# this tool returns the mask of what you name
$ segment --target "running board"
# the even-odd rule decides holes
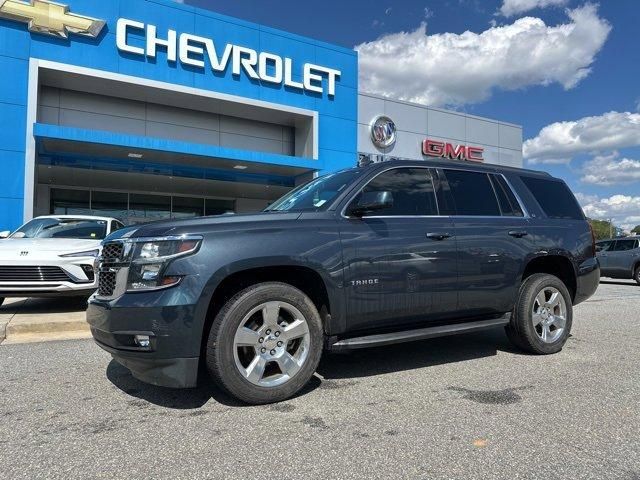
[[[509,323],[511,314],[509,313],[498,318],[464,323],[453,324],[389,333],[357,337],[340,340],[330,345],[329,350],[344,350],[373,347],[405,342],[434,338],[444,336],[473,332],[477,331],[505,325]]]

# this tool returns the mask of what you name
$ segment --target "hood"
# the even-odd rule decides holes
[[[191,233],[195,234],[207,231],[213,227],[225,230],[232,229],[244,229],[249,226],[258,227],[285,221],[295,221],[301,216],[302,212],[260,212],[260,213],[225,215],[203,217],[181,220],[163,220],[121,229],[108,236],[105,241],[127,238],[144,237],[156,237]]]
[[[30,258],[65,254],[86,251],[98,248],[101,240],[81,239],[55,238],[7,238],[0,241],[0,259],[13,259],[21,257]],[[21,252],[29,252],[26,256],[21,254]]]

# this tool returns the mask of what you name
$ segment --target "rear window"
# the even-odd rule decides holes
[[[568,219],[583,220],[584,216],[580,207],[575,198],[569,189],[563,182],[532,177],[521,177],[522,181],[537,201],[548,218],[561,219]]]

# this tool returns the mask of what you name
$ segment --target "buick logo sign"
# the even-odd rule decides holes
[[[388,148],[395,144],[397,135],[397,132],[395,124],[388,116],[378,116],[372,120],[370,125],[372,142],[379,148]]]

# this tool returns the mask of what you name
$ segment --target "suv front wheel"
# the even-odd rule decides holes
[[[277,402],[289,398],[305,386],[317,368],[322,352],[323,334],[321,319],[313,302],[299,289],[284,283],[270,282],[252,286],[238,293],[225,304],[214,320],[209,334],[206,356],[207,367],[214,380],[231,395],[249,404],[263,404]]]
[[[572,301],[567,288],[559,278],[548,274],[533,274],[522,283],[516,305],[512,314],[511,322],[506,327],[507,337],[518,347],[533,354],[551,354],[561,351],[569,336],[572,324]]]
[[[634,273],[634,279],[639,285],[640,283],[640,264],[637,266],[636,267]]]

